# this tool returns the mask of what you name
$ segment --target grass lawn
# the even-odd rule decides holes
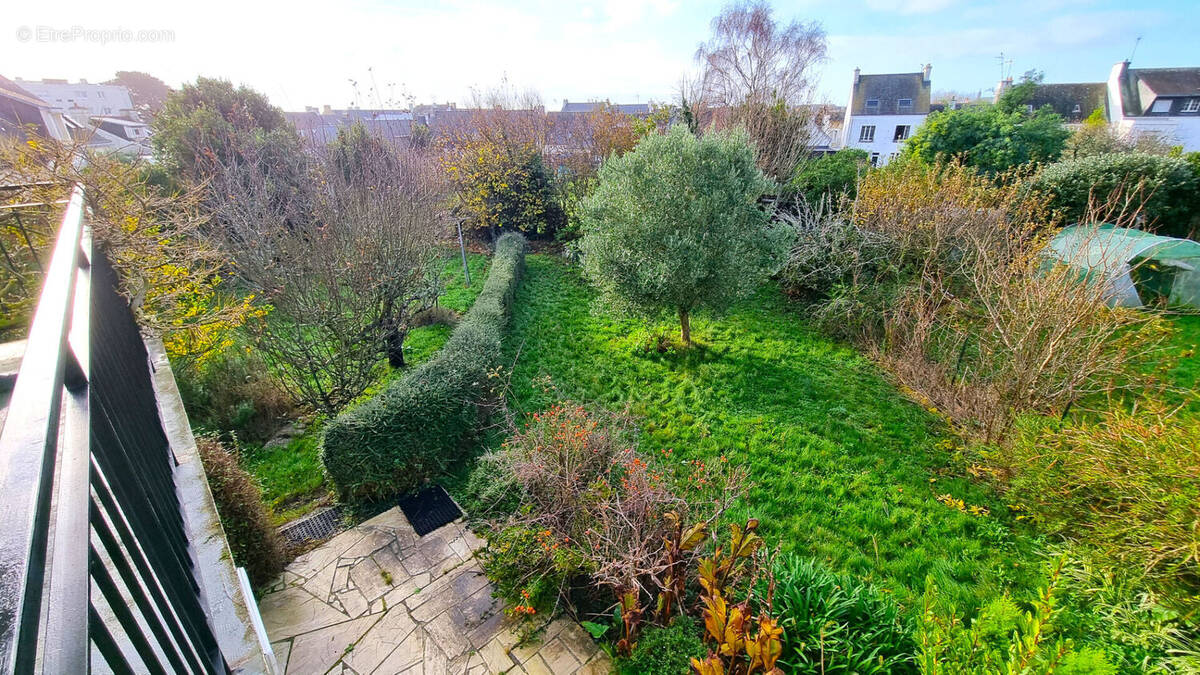
[[[318,419],[311,424],[304,434],[284,446],[269,448],[253,446],[243,448],[242,465],[260,482],[264,499],[278,525],[301,516],[330,500],[329,488],[319,456],[319,442],[324,420]],[[472,283],[470,287],[465,286],[460,256],[455,248],[453,256],[448,259],[442,273],[444,293],[439,299],[439,304],[460,313],[468,310],[482,289],[490,262],[490,257],[477,254],[467,254]],[[435,324],[416,328],[410,332],[404,344],[407,367],[390,371],[365,393],[365,397],[377,392],[393,379],[431,358],[447,341],[452,329],[448,326]]]
[[[506,351],[507,363],[513,364],[511,401],[522,413],[547,407],[555,396],[534,380],[548,375],[561,396],[615,408],[628,403],[641,419],[643,448],[658,456],[661,449],[673,449],[673,460],[727,458],[749,468],[754,487],[734,517],[760,517],[768,540],[879,584],[911,608],[929,576],[962,606],[976,606],[1005,589],[1029,592],[1042,580],[1038,543],[991,493],[958,471],[954,444],[935,414],[908,401],[860,353],[816,334],[773,284],[720,320],[701,316],[693,320],[693,334],[702,348],[661,353],[652,346],[658,334],[679,329],[669,322],[651,326],[594,312],[592,293],[576,269],[547,256],[528,257],[527,274],[519,290]],[[963,504],[938,501],[946,493]]]

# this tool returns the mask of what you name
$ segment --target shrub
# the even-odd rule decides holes
[[[1117,669],[1110,664],[1102,651],[1089,647],[1076,648],[1072,641],[1057,636],[1054,621],[1058,614],[1056,585],[1061,569],[1061,561],[1048,585],[1040,591],[1029,610],[1024,610],[1006,595],[998,597],[982,608],[974,619],[967,621],[956,609],[938,598],[936,588],[929,584],[924,599],[917,636],[919,647],[918,662],[924,675],[989,675],[993,673],[1027,673],[1031,675],[1115,675]]]
[[[815,208],[808,209],[795,216],[780,214],[782,219],[789,222],[795,228],[795,239],[785,264],[778,275],[782,285],[789,295],[814,300],[828,298],[839,285],[862,286],[872,281],[885,272],[894,256],[894,241],[891,237],[859,226],[834,209],[832,204],[818,202]]]
[[[1147,588],[1144,576],[1137,569],[1113,567],[1110,561],[1097,559],[1093,556],[1077,556],[1082,547],[1062,547],[1077,554],[1064,565],[1059,584],[1065,605],[1057,623],[1064,633],[1086,636],[1091,644],[1104,647],[1110,661],[1125,673],[1195,673],[1200,663],[1200,635],[1196,631],[1192,613],[1163,605],[1164,597]]]
[[[786,555],[775,562],[774,612],[784,630],[784,645],[780,663],[791,673],[860,674],[917,672],[913,658],[916,645],[896,603],[872,586],[847,575],[835,574],[816,561],[794,555]]]
[[[542,613],[558,602],[572,603],[573,590],[595,599],[602,592],[621,606],[620,635],[616,637],[618,652],[628,657],[646,620],[665,625],[677,613],[683,613],[685,571],[701,554],[702,544],[708,540],[707,524],[725,510],[740,490],[746,473],[721,462],[709,467],[700,462],[685,463],[687,475],[681,479],[692,488],[686,496],[676,493],[666,471],[650,464],[637,450],[637,434],[627,415],[591,412],[578,404],[564,403],[532,415],[525,426],[511,435],[500,450],[483,460],[488,467],[483,474],[506,486],[503,492],[517,497],[511,514],[493,519],[487,532],[488,546],[481,554],[487,571],[496,581],[498,595],[528,614]]]
[[[618,659],[615,663],[616,671],[623,675],[685,675],[691,672],[690,659],[704,657],[706,649],[700,637],[700,627],[695,620],[687,616],[678,616],[666,627],[652,626],[645,629],[629,657]]]
[[[1186,415],[1171,415],[1161,410],[1145,409],[1132,413],[1116,410],[1106,412],[1097,420],[1061,426],[1026,419],[1009,445],[996,457],[1010,476],[1007,499],[1036,520],[1048,531],[1065,534],[1090,544],[1117,568],[1135,568],[1154,578],[1181,579],[1193,589],[1200,588],[1200,480],[1200,419]]]
[[[855,195],[859,178],[865,173],[869,163],[869,154],[862,149],[847,148],[801,164],[791,181],[790,187],[802,194],[810,206],[827,199],[835,201],[843,195],[847,195],[852,200]]]
[[[1099,155],[1057,163],[1046,167],[1033,185],[1050,196],[1053,205],[1069,223],[1087,219],[1090,203],[1120,203],[1127,212],[1141,211],[1147,225],[1166,235],[1185,237],[1193,232],[1193,218],[1200,213],[1200,203],[1196,196],[1198,187],[1196,175],[1185,159],[1140,153],[1122,153]]]
[[[703,306],[720,311],[757,289],[763,278],[775,272],[783,262],[790,233],[787,228],[774,226],[757,201],[772,186],[755,164],[754,152],[743,133],[712,132],[698,139],[683,125],[675,125],[668,134],[646,136],[633,152],[608,160],[600,170],[598,188],[583,204],[583,269],[608,302],[634,312],[652,316],[663,312],[678,313],[684,344],[690,344],[689,314]]]
[[[509,310],[524,264],[525,240],[520,234],[510,232],[499,239],[487,281],[471,309],[464,315],[445,346],[434,358],[393,383],[376,396],[337,416],[327,425],[322,444],[322,462],[343,499],[379,499],[413,490],[437,475],[460,455],[465,440],[477,429],[482,413],[479,406],[490,396]]]
[[[969,106],[954,110],[946,110],[930,114],[905,145],[906,153],[930,164],[942,160],[960,161],[984,173],[995,175],[1029,163],[1055,162],[1062,152],[1069,133],[1063,124],[1062,118],[1047,107],[1028,113],[1020,109],[1006,109],[1000,105],[987,106]]]
[[[264,507],[260,488],[239,464],[236,456],[218,441],[210,437],[198,437],[197,444],[216,506],[235,562],[245,568],[252,583],[257,586],[265,585],[281,572],[285,563],[284,546]]]
[[[220,434],[224,439],[249,444],[259,444],[268,440],[287,420],[296,417],[297,411],[287,395],[276,384],[261,359],[255,354],[235,346],[213,355],[203,361],[175,359],[173,363],[181,395],[193,425],[201,430]]]
[[[911,162],[870,172],[859,184],[858,197],[850,214],[805,214],[796,225],[797,241],[784,280],[795,294],[828,295],[811,314],[840,334],[860,339],[904,384],[973,433],[992,439],[1004,436],[1015,414],[1028,410],[1060,414],[1082,399],[1118,389],[1133,389],[1147,382],[1134,363],[1154,353],[1164,336],[1161,320],[1152,313],[1108,308],[1106,286],[1091,282],[1066,266],[1043,266],[1039,254],[1054,223],[1043,198],[1018,175],[989,179],[962,165],[927,167]]]

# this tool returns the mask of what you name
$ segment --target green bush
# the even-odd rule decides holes
[[[413,490],[433,478],[458,457],[464,443],[476,429],[481,418],[479,406],[490,395],[509,310],[524,263],[525,239],[515,232],[499,237],[489,276],[478,298],[456,327],[445,347],[432,359],[387,387],[383,392],[334,418],[326,427],[322,447],[322,462],[343,499],[380,499]]]
[[[853,199],[856,193],[858,179],[866,171],[869,164],[869,154],[862,149],[847,148],[801,164],[791,182],[790,187],[801,194],[809,204],[815,204],[827,198],[836,200],[844,194]]]
[[[213,497],[235,562],[245,569],[254,586],[266,585],[283,570],[285,560],[283,544],[265,509],[260,488],[239,464],[235,455],[213,437],[199,437],[196,442]]]
[[[193,426],[201,431],[219,434],[223,440],[253,445],[267,442],[284,425],[299,414],[285,392],[276,385],[262,360],[254,354],[233,346],[201,364],[184,363],[178,360],[172,363],[181,396]]]
[[[1057,163],[1047,167],[1035,181],[1035,186],[1049,195],[1066,222],[1076,222],[1086,217],[1090,200],[1102,206],[1106,200],[1129,195],[1139,202],[1144,201],[1142,212],[1148,224],[1162,234],[1173,236],[1188,236],[1192,231],[1192,219],[1200,214],[1196,174],[1185,159],[1138,153],[1120,153],[1095,156]]]
[[[617,672],[623,675],[684,675],[691,672],[690,661],[693,657],[703,659],[706,653],[706,648],[700,637],[704,630],[694,618],[680,615],[668,627],[650,626],[642,632],[629,658],[618,659],[615,664]]]
[[[1051,575],[1049,583],[1025,609],[1007,595],[996,597],[969,620],[955,607],[939,596],[935,586],[928,582],[917,632],[919,646],[918,662],[924,675],[991,675],[995,673],[1021,673],[1033,675],[1114,675],[1117,671],[1101,649],[1089,646],[1078,646],[1071,640],[1062,637],[1055,622],[1061,611],[1057,606],[1060,565]]]
[[[1095,547],[1098,554],[1118,569],[1138,569],[1148,577],[1182,583],[1188,589],[1200,588],[1200,527],[1200,481],[1195,480],[1200,471],[1200,419],[1186,415],[1174,415],[1149,404],[1133,414],[1118,409],[1102,413],[1099,418],[1060,426],[1039,418],[1022,418],[1013,441],[993,458],[1000,461],[1000,469],[1010,476],[1005,499],[1049,532],[1069,537]]]
[[[812,559],[790,554],[777,561],[775,572],[774,612],[784,632],[784,647],[780,662],[789,673],[863,674],[916,672],[914,657],[916,645],[895,601],[872,586],[851,576],[835,573]]]

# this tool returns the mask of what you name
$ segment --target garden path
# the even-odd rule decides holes
[[[482,543],[460,520],[418,538],[399,508],[393,508],[338,536],[291,562],[279,580],[259,599],[260,610],[280,667],[289,675],[330,673],[359,675],[525,673],[586,674],[611,672],[610,661],[578,624],[562,616],[551,621],[533,643],[518,645],[518,636],[473,554]]]

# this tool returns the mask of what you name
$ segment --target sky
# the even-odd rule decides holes
[[[10,78],[104,81],[118,70],[143,70],[176,87],[199,76],[219,77],[256,88],[287,111],[312,106],[404,107],[406,100],[469,103],[473,90],[487,90],[506,80],[513,89],[537,89],[548,109],[558,109],[564,100],[675,101],[681,77],[694,70],[695,47],[710,35],[710,22],[725,0],[558,0],[402,2],[371,0],[314,3],[216,0],[206,3],[130,0],[117,3],[61,1],[25,2],[6,9],[0,29],[0,74]],[[821,67],[817,99],[844,105],[856,65],[865,73],[915,72],[931,62],[934,90],[986,95],[1000,78],[1002,53],[1005,71],[1018,77],[1031,68],[1045,72],[1045,82],[1104,82],[1113,64],[1133,55],[1134,67],[1200,66],[1200,0],[777,0],[771,3],[777,20],[819,21],[828,35],[829,58]]]

